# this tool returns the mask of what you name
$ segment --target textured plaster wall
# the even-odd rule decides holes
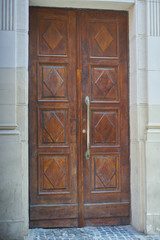
[[[147,27],[147,34],[146,38],[147,46],[147,63],[148,97],[148,124],[146,130],[146,195],[145,199],[146,203],[145,220],[145,232],[149,234],[158,233],[160,234],[160,193],[159,189],[160,175],[160,91],[159,93],[160,85],[160,24],[160,0],[156,0],[152,1],[146,1]]]
[[[158,0],[147,1],[137,0],[135,5],[129,9],[130,23],[129,27],[130,31],[130,110],[130,114],[131,144],[130,142],[131,150],[131,204],[132,224],[137,229],[148,234],[160,234],[160,209],[159,205],[160,199],[160,193],[158,189],[158,182],[160,182],[160,102],[160,96],[159,92],[160,86],[160,8],[160,1]]]
[[[28,13],[28,0],[0,0],[0,82],[0,239],[9,240],[19,240],[23,239],[28,230],[28,91]]]

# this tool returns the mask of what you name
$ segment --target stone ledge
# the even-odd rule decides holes
[[[20,135],[20,132],[16,130],[1,130],[0,128],[0,135]]]
[[[71,8],[81,8],[100,9],[104,9],[121,10],[128,10],[135,2],[135,0],[66,0],[68,1],[64,0],[59,1],[57,0],[30,0],[29,3],[30,6],[35,6],[54,7],[61,7],[66,8],[64,7]]]
[[[0,124],[0,130],[15,130],[17,128],[17,124]]]

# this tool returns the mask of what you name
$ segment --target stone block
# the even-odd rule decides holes
[[[9,139],[9,135],[8,138],[8,142],[1,142],[0,145],[0,151],[1,155],[0,160],[0,214],[0,220],[14,220],[21,219],[22,217],[22,175],[21,156],[20,143],[16,142],[10,142]]]
[[[149,121],[149,125],[154,126],[152,127],[160,126],[160,105],[156,104],[158,105],[154,104],[156,105],[149,105],[148,109]]]
[[[22,30],[27,32],[28,30],[28,22],[29,18],[27,17],[29,17],[28,0],[16,0],[16,11],[18,12],[16,20],[16,30],[21,30],[22,32]]]
[[[160,106],[160,70],[158,71],[148,71],[148,101],[150,105],[157,105],[159,104]]]
[[[14,222],[0,222],[0,239],[3,240],[24,240],[23,226],[23,222],[16,222],[12,221]]]
[[[160,71],[160,46],[159,48],[160,44],[160,36],[152,37],[154,36],[149,36],[148,39],[148,69],[152,71],[154,70],[156,71]]]
[[[21,140],[25,140],[24,141],[28,139],[28,106],[19,105],[16,107],[17,119],[17,125],[18,125],[17,129],[20,131],[21,135]]]
[[[16,124],[16,116],[15,105],[10,105],[2,104],[4,105],[0,105],[0,125],[2,124],[6,124],[11,125]]]
[[[147,74],[145,70],[138,70],[138,74],[137,87],[137,103],[141,104],[142,102],[142,104],[147,103],[148,99],[147,98]]]
[[[142,70],[146,69],[147,63],[146,56],[147,58],[146,47],[146,38],[144,37],[138,37],[137,41],[138,39],[138,41],[137,58],[138,56],[138,69],[144,69]]]
[[[14,105],[15,103],[16,96],[15,95],[16,78],[16,74],[15,69],[11,68],[0,68],[0,104],[8,105],[9,104]]]
[[[160,177],[160,158],[159,160],[160,152],[160,130],[155,130],[154,131],[150,130],[147,134],[151,135],[150,136],[150,137],[146,144],[146,169],[147,173],[146,171],[147,180],[146,178],[147,184],[147,194],[146,198],[147,202],[147,213],[152,214],[159,214],[160,217],[160,191],[157,189],[159,189]],[[158,140],[155,142],[154,138],[155,132],[156,131],[156,136],[157,134],[159,138],[159,142]],[[153,137],[153,141],[152,139]]]
[[[28,33],[26,32],[21,32],[21,31],[16,33],[16,51],[17,55],[16,60],[16,66],[19,67],[28,69]]]
[[[23,143],[22,141],[22,167],[23,165],[22,172],[22,210],[24,217],[25,215],[24,222],[24,232],[26,236],[28,234],[29,222],[29,215],[28,211],[29,205],[29,198],[28,194],[29,192],[28,175],[29,177],[28,168],[28,141],[24,141]]]
[[[142,140],[143,141],[145,137],[146,128],[148,121],[148,108],[147,104],[143,104],[139,105],[137,109],[138,111],[137,110],[138,118],[137,124],[138,130],[138,140]]]
[[[145,1],[137,1],[137,28],[138,32],[137,30],[138,35],[145,35],[146,31],[146,5]]]
[[[130,108],[130,137],[131,141],[136,141],[138,138],[138,124],[137,126],[138,118],[138,114],[137,105],[131,105]]]
[[[160,236],[160,215],[158,214],[154,215],[146,215],[146,228],[145,233],[149,235],[155,235],[159,234]]]
[[[17,104],[26,104],[24,105],[28,104],[28,73],[26,69],[24,68],[18,68],[16,72],[17,89],[16,96],[17,94]]]
[[[129,79],[130,77],[129,91],[130,103],[131,107],[132,105],[136,105],[137,103],[137,94],[138,96],[137,90],[137,86],[138,76],[137,72],[132,72],[134,73],[130,73]]]
[[[136,38],[137,32],[137,23],[136,25],[137,21],[136,18],[137,14],[136,7],[134,4],[129,10],[129,41],[131,41],[135,36]]]
[[[16,52],[15,47],[16,39],[16,35],[15,31],[0,31],[0,68],[15,68],[16,64]]]
[[[129,64],[130,68],[129,70],[130,74],[132,74],[136,72],[138,68],[137,51],[136,52],[137,46],[137,39],[138,38],[134,37],[129,41],[130,48],[129,51],[130,59]]]

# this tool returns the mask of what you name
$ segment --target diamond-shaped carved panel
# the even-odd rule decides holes
[[[99,189],[110,188],[116,188],[117,186],[117,175],[118,177],[117,170],[117,157],[111,156],[107,156],[109,157],[94,157],[94,188],[96,189],[101,188]]]
[[[112,68],[98,68],[92,67],[91,72],[92,72],[91,76],[92,86],[91,92],[92,96],[92,100],[115,101],[116,101],[119,99],[118,88],[117,69],[116,67]]]
[[[65,174],[66,176],[65,167],[65,158],[53,158],[50,164],[50,161],[48,166],[47,164],[48,162],[48,158],[46,162],[44,160],[44,169],[47,169],[44,171],[44,175],[54,188],[65,188]]]
[[[60,32],[54,24],[51,24],[43,35],[43,37],[48,45],[53,51],[61,41],[63,38],[62,34]]]
[[[90,57],[94,57],[111,58],[117,58],[119,54],[119,43],[118,34],[119,36],[118,29],[118,22],[100,22],[96,21],[98,22],[90,22],[89,25],[88,33],[89,41],[89,53]]]
[[[103,26],[97,34],[96,33],[95,39],[97,42],[99,46],[103,52],[108,48],[110,44],[113,40],[112,36],[111,35],[107,29]]]
[[[42,192],[49,191],[62,191],[68,188],[68,157],[64,156],[52,156],[54,155],[48,156],[43,156],[43,154],[40,158],[40,189]]]
[[[63,56],[67,56],[68,48],[67,26],[67,21],[66,21],[59,19],[52,21],[54,20],[44,19],[39,19],[39,21],[38,28],[39,26],[38,32],[39,36],[38,38],[39,44],[37,45],[38,47],[38,51],[40,55],[44,55]]]
[[[40,71],[42,75],[42,98],[65,98],[65,79],[66,75],[65,71],[66,71],[64,66],[43,66]]]
[[[42,130],[42,143],[50,143],[54,144],[59,143],[66,143],[66,111],[43,111],[42,114],[42,119],[43,123]]]
[[[92,144],[101,144],[110,145],[114,145],[118,143],[118,137],[119,133],[118,124],[118,112],[114,110],[114,111],[96,112],[92,112]]]

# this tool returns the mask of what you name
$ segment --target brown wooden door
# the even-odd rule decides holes
[[[30,163],[30,227],[69,227],[89,225],[106,225],[129,224],[129,162],[128,121],[128,27],[127,13],[122,12],[104,11],[30,8],[30,46],[29,121]],[[86,95],[90,100],[89,120],[90,128],[90,159],[86,160],[87,140],[87,106],[85,102]]]
[[[83,49],[82,50],[82,78],[83,86],[82,95],[83,93],[82,102],[84,104],[83,113],[83,118],[86,119],[86,106],[84,102],[86,94],[90,99],[90,123],[91,127],[90,140],[91,157],[89,161],[84,159],[84,212],[85,224],[90,225],[98,224],[107,225],[127,223],[129,214],[129,165],[128,152],[129,148],[128,141],[128,75],[128,62],[127,17],[126,13],[90,11],[83,13],[82,28],[83,35],[82,40]],[[86,151],[86,137],[84,133],[83,138],[83,151]],[[84,120],[83,128],[86,128],[86,123]]]

